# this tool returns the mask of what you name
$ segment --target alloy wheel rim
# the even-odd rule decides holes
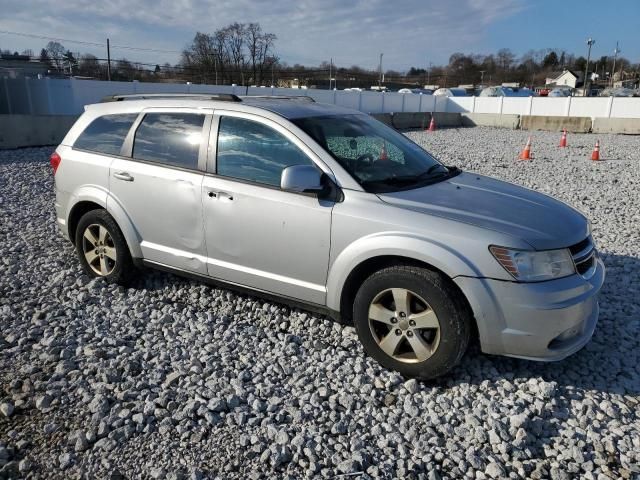
[[[111,234],[103,225],[96,224],[92,224],[85,228],[82,239],[82,248],[85,259],[93,272],[99,276],[107,276],[112,273],[116,265],[117,252]]]
[[[377,344],[383,352],[397,361],[405,363],[417,363],[425,361],[435,353],[439,345],[440,339],[440,326],[436,313],[424,299],[410,290],[402,288],[391,288],[378,293],[370,304],[368,315],[368,321],[371,332]]]

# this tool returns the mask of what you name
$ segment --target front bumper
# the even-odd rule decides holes
[[[480,278],[458,277],[454,279],[467,298],[476,317],[482,352],[535,360],[549,361],[560,360],[576,352],[589,342],[595,329],[599,312],[597,297],[604,281],[605,269],[601,260],[597,259],[595,272],[588,280],[577,274],[557,280],[534,283],[520,283]]]

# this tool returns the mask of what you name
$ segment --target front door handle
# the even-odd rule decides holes
[[[231,201],[233,200],[233,196],[231,194],[224,192],[217,192],[218,199],[219,198],[225,200]]]
[[[133,177],[127,172],[116,172],[118,173],[114,173],[114,177],[121,180],[130,182],[134,181],[134,177]]]

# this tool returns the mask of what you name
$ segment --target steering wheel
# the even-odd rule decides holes
[[[355,161],[355,164],[356,168],[360,166],[371,166],[375,161],[376,160],[373,154],[368,152],[368,153],[361,154]]]

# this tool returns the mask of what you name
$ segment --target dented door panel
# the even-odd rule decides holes
[[[133,160],[115,159],[111,166],[111,201],[118,202],[127,213],[136,228],[144,258],[156,262],[193,272],[207,274],[206,251],[202,226],[202,206],[201,193],[203,174],[199,172],[167,167]],[[132,177],[133,181],[124,181],[114,177],[114,173],[126,172]]]

